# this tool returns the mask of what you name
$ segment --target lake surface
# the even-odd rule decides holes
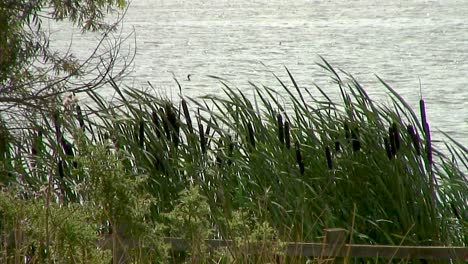
[[[320,61],[319,55],[325,57],[331,64],[352,74],[363,83],[369,94],[378,101],[387,102],[386,91],[377,81],[375,74],[383,78],[417,110],[420,93],[420,81],[431,128],[444,130],[467,146],[468,139],[468,0],[452,0],[430,1],[417,0],[385,1],[370,0],[338,1],[297,0],[293,1],[265,0],[206,0],[202,1],[170,0],[133,0],[127,14],[124,24],[124,31],[134,29],[136,33],[136,54],[134,67],[126,83],[137,87],[148,88],[147,80],[162,93],[177,98],[177,88],[172,77],[179,79],[186,95],[195,96],[221,92],[221,84],[206,75],[215,75],[225,78],[240,89],[251,89],[247,81],[280,88],[271,72],[288,81],[284,66],[292,72],[301,87],[313,89],[313,82],[321,85],[327,92],[338,96],[338,90],[315,63]],[[97,43],[94,37],[78,37],[76,32],[72,45],[79,50]],[[71,40],[58,30],[54,36],[59,40]],[[189,73],[191,81],[186,80]]]

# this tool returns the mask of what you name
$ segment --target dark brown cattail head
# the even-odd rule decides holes
[[[77,103],[76,107],[77,119],[79,123],[80,127],[84,132],[85,129],[85,125],[83,115],[81,109],[81,108]]]
[[[159,138],[161,137],[160,126],[160,122],[157,112],[153,111],[152,114],[152,120],[155,127],[156,136]]]
[[[420,105],[421,120],[423,129],[425,133],[427,133],[426,128],[427,119],[426,112],[425,103],[423,99],[420,99],[419,103]]]
[[[411,139],[416,152],[419,157],[421,154],[420,146],[420,142],[419,135],[416,134],[416,131],[415,131],[413,126],[412,125],[408,125],[407,127],[407,131]]]
[[[144,122],[142,119],[139,123],[139,145],[142,149],[144,146]]]
[[[427,155],[429,166],[432,166],[433,162],[432,147],[432,142],[431,137],[430,128],[428,123],[425,124],[426,136],[426,147]]]
[[[283,120],[281,114],[278,113],[277,116],[278,133],[278,137],[280,142],[283,144],[285,143],[284,140],[284,129]]]
[[[333,167],[332,166],[332,161],[330,149],[328,146],[325,149],[326,158],[327,162],[327,166],[329,170],[330,168],[330,171]]]
[[[340,152],[341,147],[340,146],[340,142],[339,141],[335,141],[335,150],[336,152]]]
[[[204,127],[203,124],[199,123],[199,132],[200,142],[202,153],[206,153],[206,140],[207,142],[204,131]]]
[[[304,175],[305,169],[303,160],[300,148],[300,145],[298,141],[295,142],[296,154],[296,160],[298,164],[301,176],[302,175]]]
[[[358,137],[359,136],[359,132],[357,128],[353,128],[355,129],[352,129],[351,134],[353,150],[356,152],[360,150],[361,148],[361,144]]]
[[[396,155],[397,152],[395,140],[392,127],[389,127],[388,136],[389,134],[388,138],[389,138],[390,149],[392,157]]]
[[[167,103],[164,105],[167,122],[168,120],[169,131],[173,132],[168,134],[172,134],[172,140],[175,146],[178,146],[179,142],[179,129],[180,131],[179,121],[176,113],[171,103]]]
[[[205,136],[204,127],[201,121],[200,115],[198,115],[197,122],[198,122],[198,126],[200,142],[201,149],[202,153],[206,153],[206,140]]]
[[[392,130],[395,143],[396,150],[398,151],[400,149],[401,141],[400,135],[397,124],[394,122],[392,125]]]
[[[247,124],[248,132],[248,137],[250,144],[254,149],[255,147],[255,140],[254,131],[251,123],[249,123]]]
[[[191,134],[193,134],[193,129],[192,122],[188,108],[187,104],[185,100],[186,99],[182,99],[182,103],[181,101],[182,107],[186,121],[188,129]]]
[[[388,138],[386,136],[384,139],[384,145],[387,155],[390,161],[393,157],[391,147],[391,145]]]
[[[285,142],[287,148],[289,149],[291,145],[290,136],[290,125],[288,121],[285,121],[284,126]]]
[[[64,152],[67,156],[72,157],[74,156],[72,144],[69,142],[63,137],[61,139],[61,144],[63,148]]]
[[[60,178],[64,178],[64,171],[63,164],[62,160],[59,160],[58,163],[58,173],[60,177]]]

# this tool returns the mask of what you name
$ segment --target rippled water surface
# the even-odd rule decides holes
[[[249,89],[248,81],[280,88],[270,72],[275,73],[286,80],[285,65],[292,72],[300,86],[313,89],[314,82],[324,86],[329,93],[338,94],[336,88],[327,81],[322,70],[315,65],[321,55],[334,65],[351,73],[364,83],[369,93],[379,101],[386,102],[385,89],[376,81],[375,73],[385,79],[416,108],[419,98],[419,78],[428,110],[428,116],[433,128],[447,132],[468,146],[468,0],[423,1],[419,0],[384,1],[370,0],[340,1],[297,0],[293,1],[265,0],[250,1],[246,0],[207,0],[203,1],[133,0],[124,24],[127,29],[135,28],[137,51],[132,77],[128,82],[135,86],[147,87],[147,80],[168,95],[176,95],[176,87],[173,80],[174,76],[180,80],[187,95],[201,95],[220,92],[221,85],[205,75],[216,75],[227,79],[240,88]],[[191,74],[191,81],[187,80],[187,74]]]

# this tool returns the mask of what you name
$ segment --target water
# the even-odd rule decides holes
[[[321,55],[334,65],[351,73],[363,83],[371,96],[382,102],[387,102],[386,92],[373,75],[378,75],[391,84],[414,108],[418,107],[420,80],[430,122],[433,130],[439,129],[447,132],[463,144],[468,146],[468,26],[468,0],[452,0],[430,1],[417,0],[399,1],[395,0],[383,1],[372,0],[338,1],[299,0],[291,1],[269,0],[205,0],[201,1],[189,0],[133,0],[124,24],[126,30],[135,28],[137,49],[134,68],[126,82],[137,87],[148,87],[147,80],[165,94],[176,96],[177,91],[173,77],[181,81],[185,94],[195,96],[220,92],[221,84],[205,75],[215,75],[225,78],[238,87],[248,89],[248,81],[279,87],[271,72],[287,80],[284,65],[293,73],[300,86],[311,88],[314,82],[324,86],[328,92],[337,94],[336,87],[330,85],[323,71],[315,64]],[[95,37],[74,37],[74,46],[80,50],[95,43]],[[71,38],[58,31],[55,35],[59,41],[67,41]],[[189,73],[191,81],[186,80]]]

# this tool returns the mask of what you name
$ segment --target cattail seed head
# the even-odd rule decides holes
[[[421,98],[419,102],[420,108],[421,120],[423,129],[425,133],[427,133],[426,128],[427,118],[426,114],[425,101],[422,99]]]
[[[387,154],[387,158],[388,157],[390,161],[392,158],[393,157],[391,148],[389,140],[386,136],[384,139],[384,146]]]
[[[327,162],[327,166],[329,170],[330,169],[331,171],[332,167],[332,162],[330,148],[327,146],[325,149],[326,158]]]
[[[64,171],[63,164],[62,160],[59,160],[58,163],[58,173],[60,177],[60,178],[64,178]]]
[[[284,140],[284,129],[283,120],[281,114],[278,113],[277,116],[278,133],[278,137],[280,142],[283,144],[285,143]]]
[[[247,124],[248,132],[248,136],[250,144],[254,149],[255,147],[255,142],[254,131],[251,123],[249,123]]]
[[[396,155],[396,153],[397,153],[395,140],[392,127],[390,127],[388,133],[389,137],[388,135],[389,140],[391,155],[392,157]]]
[[[353,150],[356,152],[360,150],[361,148],[361,144],[358,138],[358,130],[359,129],[355,128],[353,130],[352,128],[351,134]]]
[[[61,140],[61,144],[63,148],[64,152],[67,156],[73,157],[74,156],[72,144],[66,140],[66,139],[62,137]]]
[[[284,124],[285,143],[287,148],[289,149],[291,145],[290,136],[290,125],[288,121],[287,120]]]
[[[203,124],[199,123],[199,132],[200,142],[202,153],[206,153],[206,140],[204,131],[204,127]]]
[[[428,123],[426,123],[424,127],[425,127],[426,135],[426,147],[427,155],[429,166],[432,166],[433,162],[432,147],[432,142],[431,137],[430,128]]]
[[[335,141],[335,151],[338,152],[339,152],[341,148],[340,143],[339,141]]]
[[[179,121],[177,115],[174,110],[173,106],[169,103],[167,103],[164,105],[166,116],[166,118],[168,122],[168,130],[173,132],[168,134],[171,135],[172,133],[172,140],[175,146],[178,146],[179,140],[179,129],[180,131]]]
[[[394,140],[395,144],[395,148],[396,152],[400,149],[400,135],[399,133],[397,124],[394,122],[392,125],[392,133]]]
[[[419,157],[421,154],[420,145],[420,141],[419,137],[416,133],[413,126],[412,125],[408,125],[407,127],[407,131],[410,136],[411,139],[416,152]]]
[[[144,146],[144,122],[142,119],[139,124],[139,146],[143,148]]]
[[[305,169],[303,159],[301,154],[299,142],[297,141],[295,142],[296,154],[296,160],[298,164],[301,176],[302,175],[304,175]]]

